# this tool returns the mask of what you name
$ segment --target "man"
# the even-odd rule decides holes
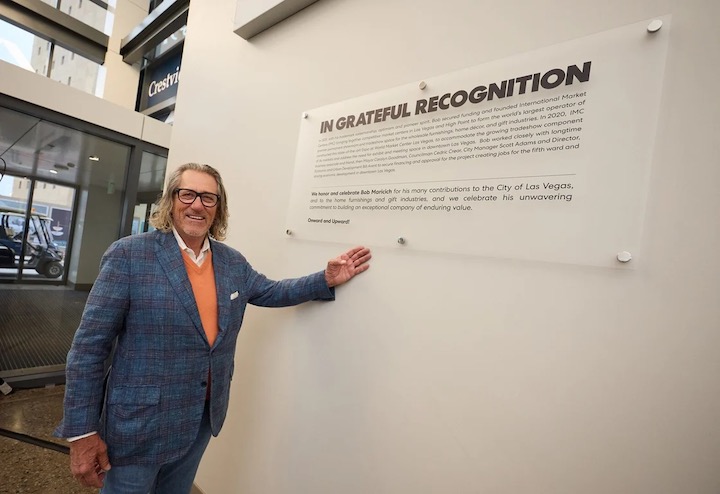
[[[269,307],[289,306],[312,300],[334,300],[334,288],[369,268],[370,250],[359,246],[328,262],[326,270],[297,279],[275,282],[256,272],[239,252],[219,242],[225,238],[228,217],[227,194],[218,171],[209,166],[189,163],[174,171],[151,222],[157,231],[117,240],[106,252],[67,359],[64,417],[55,434],[70,439],[71,472],[84,486],[101,487],[104,494],[176,494],[189,493],[198,465],[212,434],[217,437],[226,415],[236,342],[247,303]],[[105,377],[104,365],[117,338],[111,369]]]

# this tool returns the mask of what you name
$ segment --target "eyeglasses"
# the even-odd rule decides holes
[[[207,192],[199,193],[191,189],[179,188],[174,191],[181,203],[190,205],[193,204],[196,198],[200,196],[201,203],[206,207],[214,207],[218,203],[220,196],[216,194]]]

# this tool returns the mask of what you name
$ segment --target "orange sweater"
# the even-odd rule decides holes
[[[218,333],[218,318],[217,297],[214,273],[212,265],[212,252],[208,251],[207,256],[201,266],[197,266],[187,254],[183,252],[183,258],[199,312],[203,328],[210,346],[214,343]]]

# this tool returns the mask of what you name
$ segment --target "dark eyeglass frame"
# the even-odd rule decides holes
[[[190,205],[194,203],[198,196],[200,198],[201,204],[206,207],[213,207],[217,205],[220,200],[220,196],[216,194],[207,192],[200,193],[191,189],[183,188],[176,188],[173,193],[177,196],[178,200],[184,204]],[[186,192],[194,194],[192,200],[188,201],[181,198],[181,192]]]

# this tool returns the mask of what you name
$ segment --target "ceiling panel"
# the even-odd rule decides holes
[[[8,149],[35,126],[40,120],[40,119],[16,112],[0,108],[0,142],[0,156],[3,156]]]
[[[0,155],[7,163],[6,173],[23,177],[30,176],[50,181],[83,187],[97,186],[109,187],[111,183],[115,190],[124,190],[130,151],[129,146],[25,115],[5,108],[0,108]],[[90,156],[98,157],[100,161],[91,161]]]

